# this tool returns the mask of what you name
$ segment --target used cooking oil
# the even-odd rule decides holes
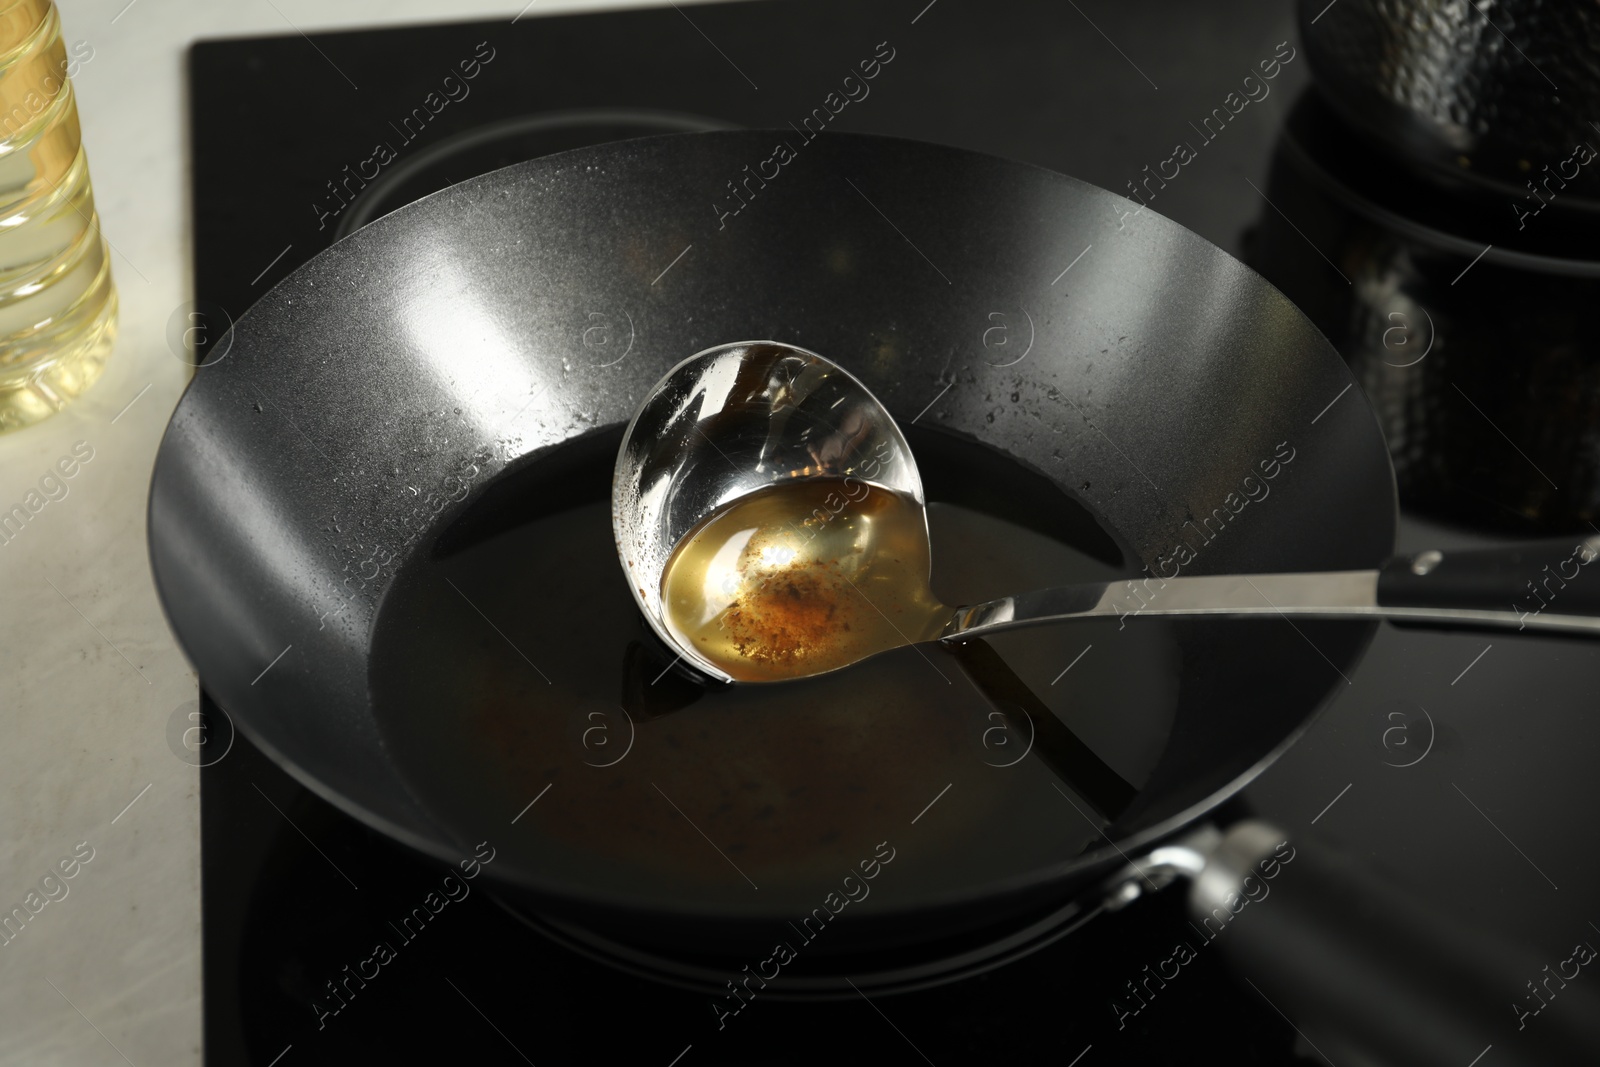
[[[90,387],[100,376],[114,339],[117,307],[106,244],[99,227],[69,74],[94,53],[87,44],[75,44],[69,60],[56,7],[50,0],[0,0],[0,432],[20,428],[53,414]]]
[[[929,588],[930,552],[924,508],[900,493],[851,479],[818,478],[778,484],[732,501],[704,519],[676,546],[662,577],[666,622],[678,640],[739,681],[773,681],[821,674],[895,647],[936,638],[954,610],[940,603]]]

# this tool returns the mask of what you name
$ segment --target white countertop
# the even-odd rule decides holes
[[[513,17],[524,5],[470,0],[344,0],[335,8],[316,1],[64,0],[63,37],[94,49],[74,79],[96,198],[121,300],[119,339],[102,380],[68,410],[36,426],[0,437],[0,504],[16,503],[80,440],[94,450],[64,498],[50,502],[0,554],[0,911],[46,901],[10,942],[0,943],[0,1064],[198,1064],[202,1058],[198,771],[169,748],[168,725],[197,707],[197,679],[172,638],[156,599],[147,561],[145,508],[153,454],[190,371],[167,344],[168,319],[192,296],[184,52],[202,37],[288,34],[351,26]],[[538,0],[523,16],[639,3]],[[39,884],[84,842],[73,877]]]

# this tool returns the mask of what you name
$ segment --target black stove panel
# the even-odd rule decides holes
[[[814,126],[946,142],[1056,169],[1129,196],[1128,210],[1158,210],[1239,256],[1271,208],[1260,196],[1282,122],[1309,82],[1287,4],[1238,0],[1206,6],[770,1],[198,43],[190,55],[197,301],[218,326],[357,222],[497,165],[590,142],[669,129]],[[298,785],[241,736],[202,772],[206,1061],[212,1064],[394,1062],[747,1064],[752,1063],[1176,1063],[1208,1053],[1233,1064],[1293,1064],[1324,1059],[1187,924],[1173,892],[1100,916],[1022,960],[952,984],[894,996],[801,1003],[757,999],[735,1016],[719,1015],[711,997],[629,975],[560,944],[499,907],[483,882],[444,882],[447,872],[359,825]],[[1385,630],[1311,733],[1249,789],[1242,805],[1294,832],[1323,836],[1474,924],[1548,948],[1555,961],[1589,928],[1600,870],[1569,838],[1598,808],[1586,757],[1600,739],[1593,717],[1600,653],[1578,641]],[[1405,519],[1400,548],[1453,547],[1475,537]],[[1308,246],[1295,275],[1304,289],[1343,285]],[[1337,1034],[1307,1036],[1339,1063]],[[1508,1007],[1529,976],[1506,975]],[[1463,1035],[1463,1064],[1487,1041]],[[707,213],[734,210],[734,202],[708,195]]]

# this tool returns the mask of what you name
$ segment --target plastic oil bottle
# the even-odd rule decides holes
[[[59,16],[52,0],[0,0],[0,432],[17,429],[53,414],[90,387],[99,378],[115,337],[117,304],[106,243],[101,235],[80,135],[76,103],[69,76],[93,49],[76,45],[70,58],[61,36]]]

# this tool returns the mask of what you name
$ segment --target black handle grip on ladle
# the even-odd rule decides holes
[[[1600,617],[1600,533],[1586,538],[1552,539],[1499,548],[1450,551],[1430,550],[1390,560],[1379,569],[1376,600],[1381,607],[1441,610],[1514,612],[1525,623],[1549,610],[1565,615]],[[1399,625],[1452,625],[1448,617],[1423,620],[1394,619]],[[1459,625],[1473,629],[1477,624],[1464,618]]]

